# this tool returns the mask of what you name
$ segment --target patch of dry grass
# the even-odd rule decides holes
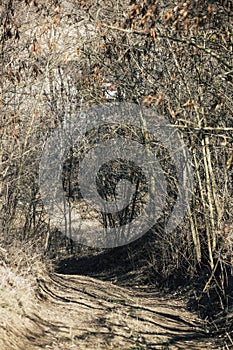
[[[32,323],[28,315],[35,313],[38,305],[38,301],[36,297],[37,283],[38,277],[47,273],[47,265],[43,262],[41,253],[35,249],[35,243],[25,243],[23,247],[18,243],[14,242],[8,251],[1,247],[0,248],[0,349],[33,349],[32,343],[27,334],[32,334],[34,326]]]

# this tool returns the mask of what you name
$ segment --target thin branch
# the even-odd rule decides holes
[[[167,39],[176,42],[182,43],[191,46],[193,46],[198,49],[201,50],[210,55],[216,59],[227,68],[231,71],[227,73],[228,74],[232,73],[233,67],[232,65],[230,65],[223,60],[219,55],[207,48],[199,45],[196,43],[194,38],[190,38],[192,39],[190,41],[163,34],[156,32],[156,34],[155,34],[157,38]],[[135,30],[126,29],[114,26],[109,25],[102,23],[102,26],[108,29],[124,32],[124,33],[140,35],[144,36],[148,36],[149,34],[148,32]]]

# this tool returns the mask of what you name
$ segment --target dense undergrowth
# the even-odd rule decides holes
[[[232,117],[233,59],[233,1],[166,1],[152,0],[116,2],[114,6],[111,1],[57,1],[3,0],[0,5],[0,93],[0,203],[1,247],[2,323],[6,322],[6,313],[14,313],[9,295],[16,306],[18,318],[27,299],[33,298],[31,291],[36,288],[36,275],[42,273],[49,257],[58,271],[69,273],[88,274],[123,284],[153,286],[167,292],[186,293],[190,300],[189,307],[199,311],[200,315],[208,320],[212,333],[222,337],[227,350],[233,345],[232,328],[233,297],[232,293],[233,235],[232,217],[233,213],[233,121]],[[85,153],[102,142],[117,136],[132,139],[156,154],[166,180],[168,193],[163,213],[156,224],[146,235],[126,246],[112,249],[99,249],[76,246],[72,238],[71,226],[67,225],[65,239],[45,210],[39,184],[39,169],[45,143],[57,128],[92,106],[106,106],[111,102],[128,102],[154,110],[180,131],[190,155],[194,178],[191,188],[184,186],[183,190],[192,194],[183,222],[171,232],[166,232],[165,227],[174,208],[180,190],[174,163],[168,149],[146,131],[129,125],[115,125],[87,131],[82,142],[71,147],[64,161],[62,179],[63,198],[68,207],[77,206],[83,215],[96,220],[105,228],[132,221],[144,206],[145,178],[142,171],[128,162],[117,159],[103,166],[96,182],[99,192],[104,200],[114,200],[119,179],[129,180],[137,189],[132,202],[121,213],[98,213],[85,207],[77,177],[79,163]]]

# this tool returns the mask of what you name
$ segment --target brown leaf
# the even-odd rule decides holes
[[[165,21],[167,22],[171,20],[172,18],[173,20],[173,13],[172,9],[170,9],[166,12],[165,17]]]
[[[102,21],[98,21],[97,27],[98,28],[96,29],[100,31],[102,27]]]
[[[154,40],[155,42],[157,38],[157,35],[155,31],[155,29],[150,29],[150,35]]]
[[[156,96],[149,95],[147,96],[143,99],[143,104],[150,105],[156,98]]]
[[[53,51],[55,49],[56,45],[55,41],[54,43],[53,41],[50,45],[50,50]]]
[[[33,44],[32,49],[33,54],[39,55],[38,54],[40,53],[40,47],[37,40],[36,35],[33,40]]]
[[[60,14],[56,14],[54,17],[53,22],[55,24],[59,24],[60,22]]]

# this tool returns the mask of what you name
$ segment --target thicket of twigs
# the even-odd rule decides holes
[[[1,2],[1,62],[0,99],[1,119],[0,180],[1,240],[6,248],[15,240],[24,241],[36,237],[40,238],[45,250],[51,249],[55,257],[65,244],[70,249],[70,240],[61,237],[55,227],[51,227],[40,196],[38,181],[39,162],[46,139],[62,122],[82,109],[111,101],[126,101],[153,108],[181,131],[192,158],[195,182],[192,190],[192,200],[183,223],[172,234],[164,235],[162,219],[151,231],[149,242],[140,246],[147,252],[149,269],[164,281],[170,281],[178,276],[188,279],[197,278],[199,308],[203,308],[207,300],[214,301],[216,308],[213,314],[217,331],[223,327],[227,329],[226,341],[232,345],[232,293],[233,231],[232,216],[233,172],[232,168],[233,150],[233,102],[232,98],[233,76],[233,1],[177,1],[173,3],[166,1],[84,1],[28,1],[6,0]],[[108,187],[109,183],[115,185],[119,171],[135,183],[140,179],[139,196],[143,191],[143,175],[139,169],[133,168],[127,173],[126,168],[118,161],[111,165],[112,175],[107,177],[108,165],[99,178],[106,199],[114,194]],[[73,149],[64,166],[64,191],[69,199],[78,202],[80,195],[71,165],[77,165],[81,156],[80,147],[77,155]],[[166,149],[160,148],[159,153],[161,164],[168,178],[171,193],[170,210],[174,204],[177,194],[176,184]],[[105,137],[103,133],[86,135],[82,150],[86,151],[98,141],[98,137]],[[146,137],[137,130],[124,128],[120,131],[128,137],[133,137],[143,143]],[[100,215],[99,221],[104,225],[114,225],[120,222],[116,217]],[[131,220],[140,208],[133,205],[126,214],[125,220]],[[107,130],[110,136],[119,130],[119,125],[113,130]],[[211,314],[208,308],[202,312],[205,317]]]

